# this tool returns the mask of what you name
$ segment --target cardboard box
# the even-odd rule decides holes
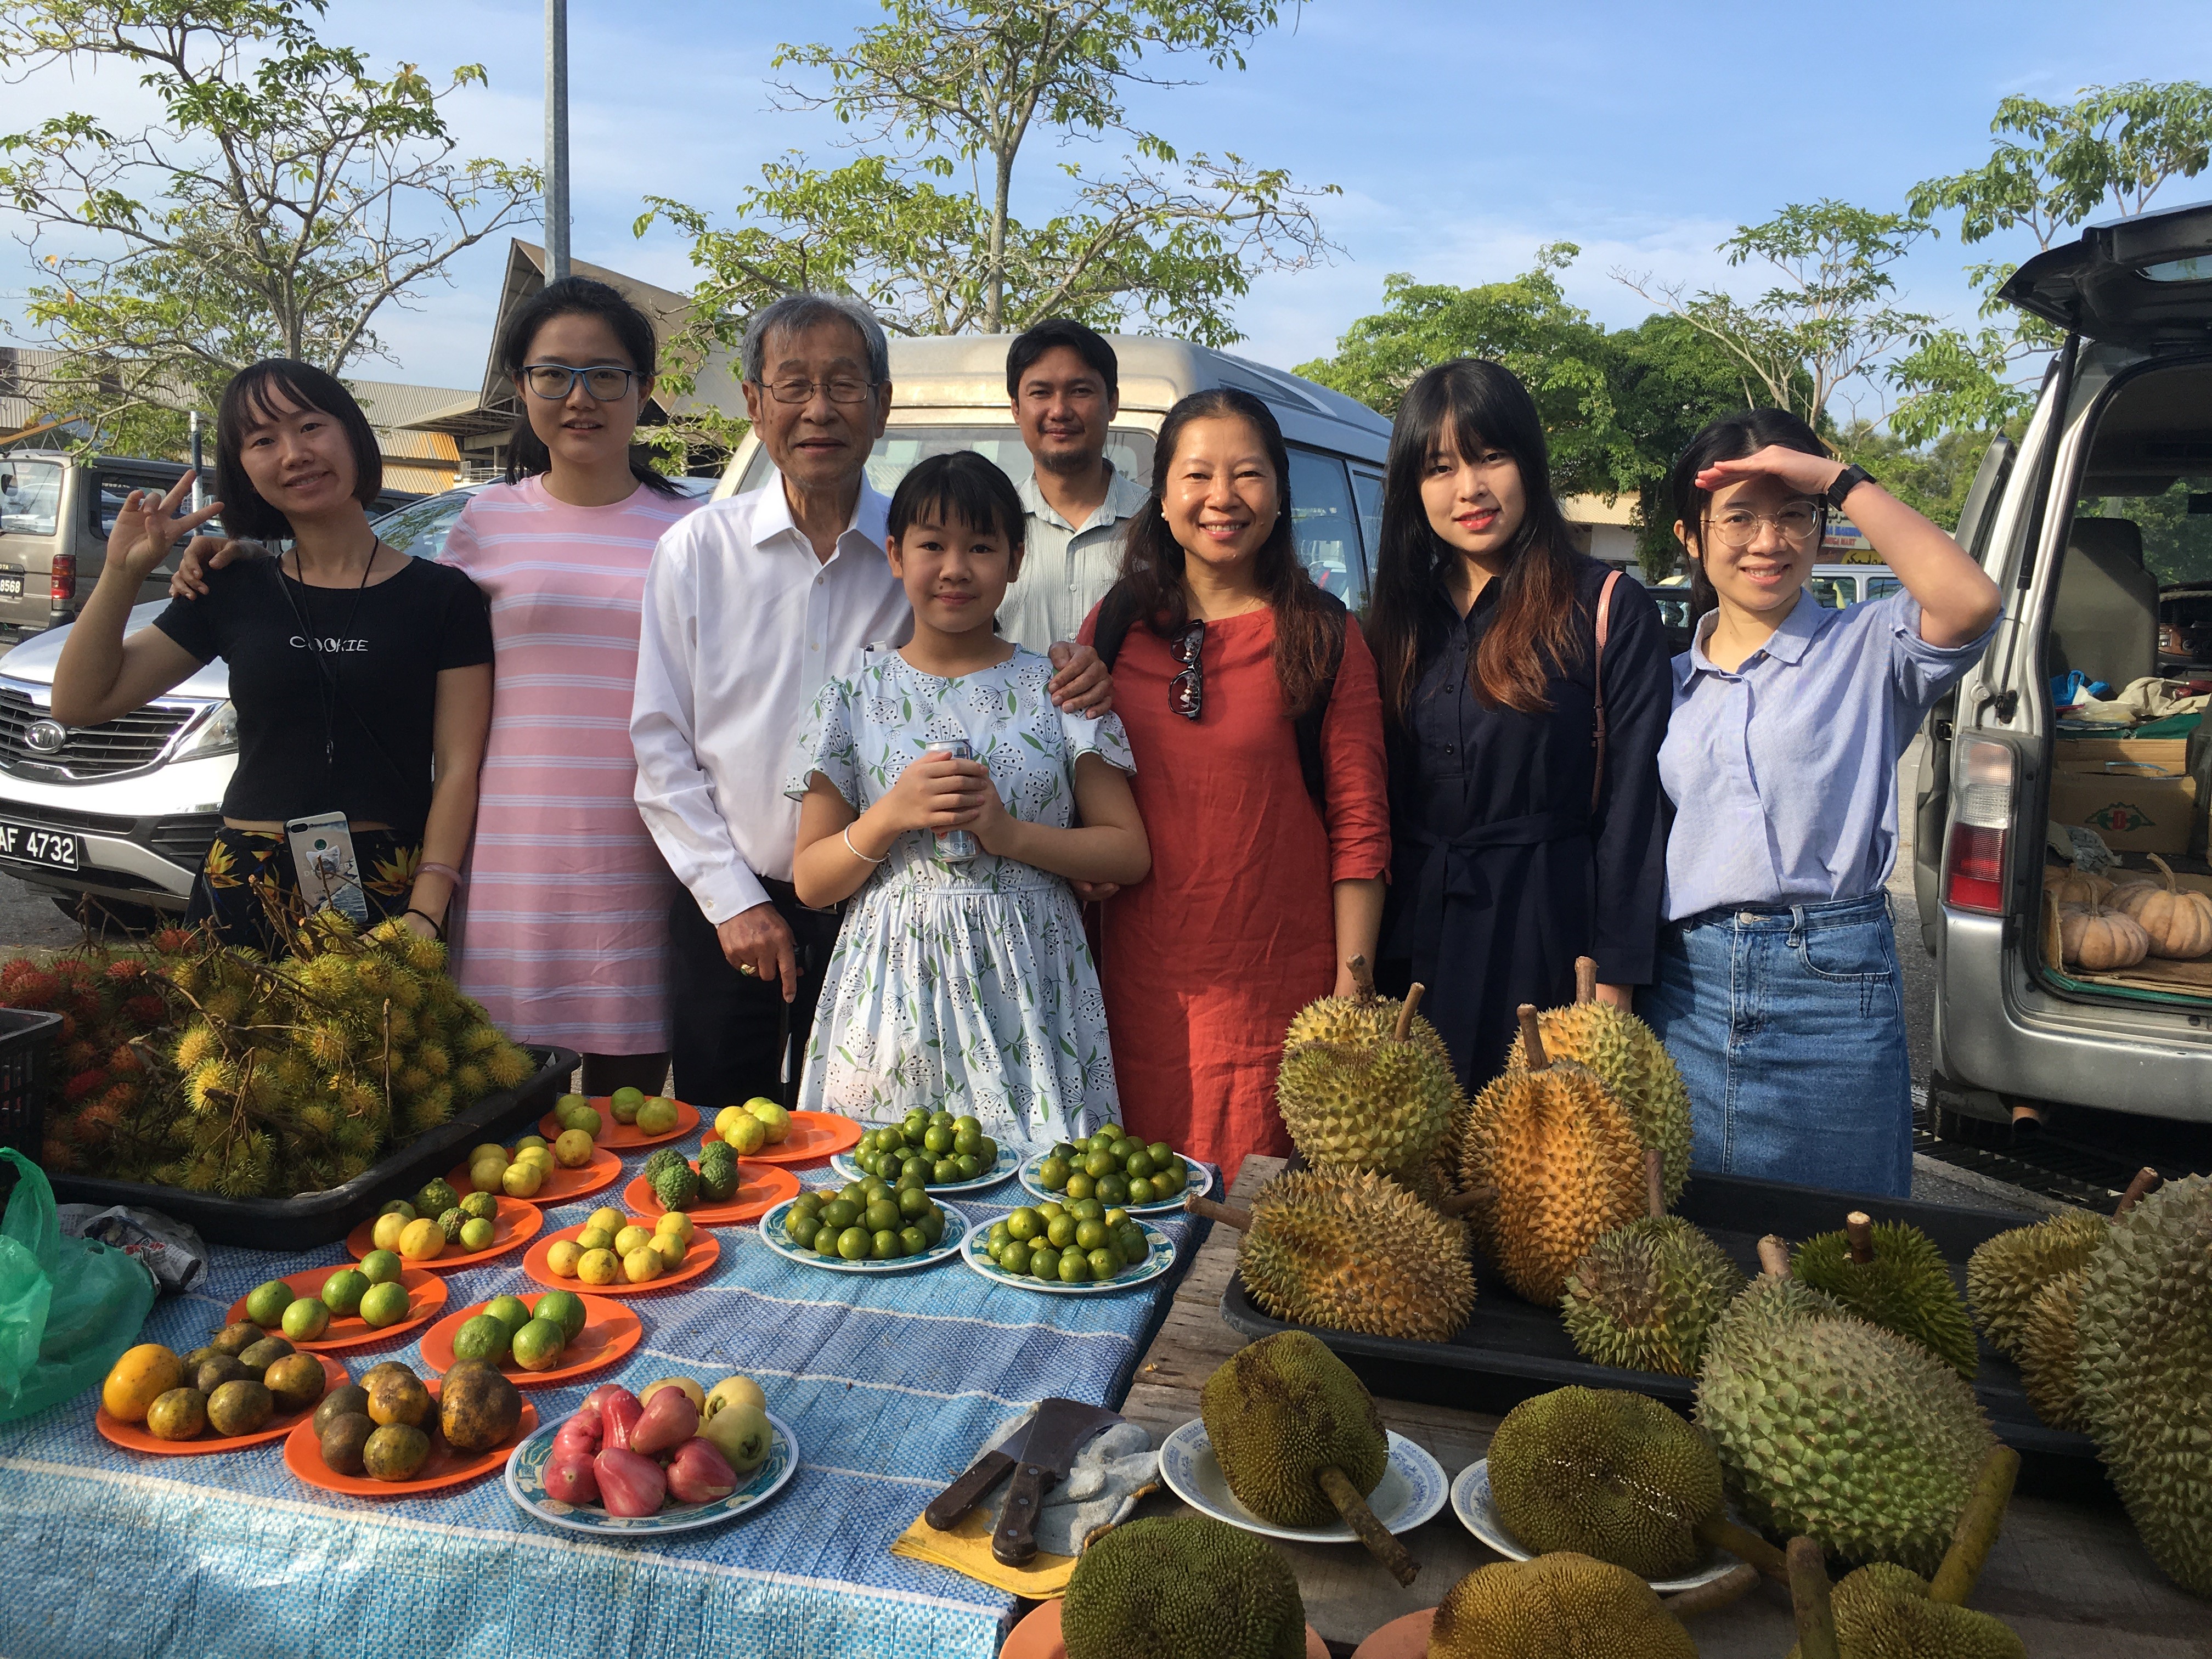
[[[2053,744],[2053,765],[2060,771],[2103,771],[2110,763],[2126,763],[2158,767],[2176,775],[2187,771],[2188,738],[2102,738],[2060,737]]]
[[[2051,776],[2050,818],[2063,825],[2083,825],[2094,830],[2113,851],[2186,854],[2198,812],[2196,779],[2185,774],[2160,775],[2120,763],[2106,770],[2058,769]]]

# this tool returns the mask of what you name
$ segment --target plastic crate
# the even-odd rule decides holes
[[[36,1162],[42,1146],[46,1061],[52,1038],[61,1022],[60,1016],[49,1012],[0,1007],[0,1144],[12,1146]]]

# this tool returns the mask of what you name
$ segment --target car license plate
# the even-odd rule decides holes
[[[23,572],[0,570],[0,599],[21,599],[25,590],[25,579]]]
[[[81,846],[78,836],[66,832],[0,820],[0,858],[39,865],[46,867],[74,871],[79,869]]]

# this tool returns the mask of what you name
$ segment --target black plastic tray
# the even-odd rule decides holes
[[[294,1251],[340,1239],[392,1197],[406,1197],[432,1177],[447,1173],[471,1144],[503,1138],[542,1118],[581,1060],[577,1052],[532,1046],[525,1048],[538,1063],[535,1073],[515,1089],[489,1095],[436,1128],[412,1139],[342,1187],[288,1199],[232,1199],[177,1188],[69,1175],[50,1176],[57,1200],[156,1210],[192,1225],[207,1241],[264,1250]]]
[[[1350,1363],[1372,1392],[1382,1397],[1500,1413],[1522,1399],[1565,1385],[1635,1390],[1687,1411],[1695,1395],[1695,1378],[1593,1364],[1577,1354],[1556,1310],[1524,1302],[1478,1261],[1478,1297],[1468,1325],[1448,1342],[1429,1342],[1306,1327]],[[1769,1232],[1796,1241],[1840,1228],[1850,1210],[1863,1210],[1876,1221],[1911,1223],[1924,1231],[1948,1261],[1963,1296],[1966,1258],[1986,1238],[2034,1218],[2004,1212],[1900,1200],[1738,1177],[1693,1174],[1674,1212],[1698,1225],[1749,1274],[1758,1273],[1757,1242]],[[1984,1342],[1974,1386],[1998,1437],[2022,1455],[2021,1489],[2079,1494],[2104,1484],[2093,1442],[2085,1435],[2047,1428],[2033,1414],[2015,1364]],[[1232,1276],[1220,1302],[1223,1318],[1235,1331],[1256,1338],[1291,1328],[1252,1304],[1240,1277]]]

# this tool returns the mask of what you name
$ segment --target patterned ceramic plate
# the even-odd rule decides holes
[[[1195,1509],[1248,1531],[1287,1540],[1316,1543],[1358,1542],[1357,1534],[1342,1522],[1311,1528],[1285,1527],[1265,1522],[1248,1510],[1231,1492],[1214,1455],[1202,1419],[1194,1419],[1172,1432],[1160,1449],[1160,1468],[1167,1486]],[[1370,1505],[1385,1528],[1395,1534],[1413,1530],[1438,1513],[1447,1502],[1448,1484],[1441,1466],[1421,1447],[1395,1432],[1388,1431],[1389,1462],[1380,1484],[1367,1496]]]
[[[1010,1273],[994,1262],[988,1253],[988,1230],[977,1229],[962,1248],[963,1259],[972,1269],[995,1284],[1041,1293],[1080,1296],[1116,1293],[1152,1280],[1171,1270],[1176,1257],[1176,1243],[1167,1233],[1147,1223],[1138,1222],[1151,1249],[1146,1260],[1123,1268],[1112,1280],[1072,1283],[1042,1280],[1031,1275]]]
[[[1182,1210],[1184,1195],[1191,1193],[1203,1197],[1212,1192],[1213,1182],[1210,1170],[1203,1164],[1186,1159],[1189,1177],[1184,1188],[1172,1197],[1140,1206],[1132,1205],[1121,1206],[1133,1216],[1161,1215]],[[1023,1188],[1039,1200],[1065,1200],[1064,1194],[1055,1193],[1043,1186],[1037,1173],[1049,1155],[1049,1148],[1034,1154],[1019,1167],[1019,1178]]]
[[[997,1184],[1015,1173],[1023,1165],[1021,1149],[1001,1146],[993,1168],[974,1179],[940,1184],[934,1182],[925,1183],[927,1190],[935,1194],[977,1191]],[[856,1182],[867,1178],[850,1152],[842,1152],[830,1158],[830,1168],[847,1182]]]
[[[1516,1561],[1530,1559],[1534,1553],[1518,1543],[1504,1526],[1495,1510],[1485,1457],[1462,1471],[1451,1485],[1450,1498],[1454,1513],[1468,1530],[1498,1553]],[[1670,1579],[1649,1581],[1654,1590],[1666,1595],[1689,1589],[1718,1580],[1738,1564],[1735,1556],[1716,1551],[1711,1563],[1692,1574]]]
[[[957,1253],[971,1226],[968,1218],[955,1206],[939,1205],[945,1222],[939,1242],[921,1254],[888,1261],[852,1261],[823,1256],[811,1249],[801,1250],[784,1234],[782,1224],[796,1199],[776,1206],[761,1218],[759,1231],[762,1241],[777,1254],[802,1265],[829,1271],[876,1275],[900,1273],[935,1265]]]
[[[544,1473],[559,1425],[549,1424],[521,1442],[507,1461],[503,1479],[509,1494],[522,1510],[550,1525],[605,1539],[633,1540],[703,1528],[732,1521],[769,1498],[791,1480],[799,1463],[799,1447],[787,1425],[770,1413],[773,1438],[769,1457],[730,1495],[708,1504],[668,1506],[650,1516],[616,1517],[597,1505],[576,1506],[550,1498],[544,1486]]]

